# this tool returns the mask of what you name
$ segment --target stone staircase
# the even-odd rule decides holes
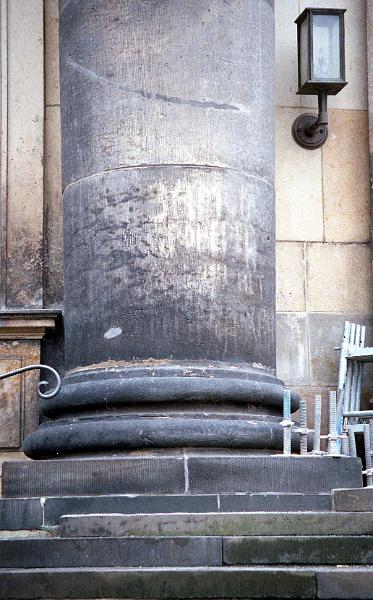
[[[0,599],[126,599],[319,598],[373,598],[373,508],[372,498],[361,487],[361,463],[357,459],[300,457],[237,458],[237,463],[230,457],[226,477],[219,457],[209,459],[210,477],[204,457],[199,458],[201,470],[192,472],[193,463],[181,463],[180,479],[167,477],[167,464],[155,458],[150,460],[118,459],[116,463],[84,459],[78,466],[77,461],[50,461],[4,466],[4,496],[0,501]],[[332,501],[331,486],[346,481],[352,484],[352,490]],[[355,511],[362,493],[366,512]],[[299,472],[306,474],[300,480],[291,475]],[[116,493],[119,487],[126,487],[129,493]]]
[[[61,498],[38,499],[28,500],[30,511],[24,510],[27,501],[16,499],[1,499],[0,599],[73,598],[78,599],[121,598],[373,598],[373,512],[296,511],[290,512],[173,512],[173,506],[180,506],[181,497],[149,497],[141,499],[143,504],[156,505],[162,501],[169,512],[137,513],[106,513],[64,514]],[[100,496],[80,499],[91,506],[114,503],[125,507],[132,498],[123,496]],[[6,529],[12,513],[13,530]],[[72,505],[78,498],[63,498]],[[41,509],[38,521],[36,507],[38,502]],[[50,502],[49,513],[44,510]]]

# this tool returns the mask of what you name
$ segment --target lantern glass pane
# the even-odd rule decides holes
[[[314,14],[313,17],[313,74],[312,78],[315,80],[329,80],[341,78],[340,55],[340,20],[338,15]]]
[[[308,68],[308,62],[309,54],[308,50],[309,46],[308,25],[308,17],[301,23],[300,30],[300,74],[301,80],[300,85],[302,85],[309,79]]]

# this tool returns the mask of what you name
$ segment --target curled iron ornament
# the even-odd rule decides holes
[[[48,385],[49,382],[45,381],[40,381],[38,385],[38,394],[40,398],[47,399],[52,398],[58,394],[61,388],[61,380],[60,376],[56,370],[49,366],[40,364],[33,364],[8,372],[4,374],[0,374],[0,380],[10,377],[12,377],[25,372],[33,370],[40,370],[45,369],[52,373],[55,378],[56,383],[54,388],[48,392],[43,392],[41,389]]]

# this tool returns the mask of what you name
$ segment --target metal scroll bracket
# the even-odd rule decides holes
[[[41,390],[45,389],[49,382],[45,381],[40,381],[38,385],[38,394],[40,398],[47,399],[52,398],[56,396],[59,392],[61,387],[61,380],[60,376],[56,370],[49,366],[41,364],[32,364],[0,375],[0,380],[18,375],[28,371],[35,370],[40,370],[44,369],[52,373],[56,381],[54,386],[51,390],[42,392],[44,391]]]

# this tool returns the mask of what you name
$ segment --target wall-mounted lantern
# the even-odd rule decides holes
[[[326,9],[306,8],[295,21],[297,25],[298,53],[298,94],[305,95],[318,95],[319,115],[303,114],[296,118],[292,127],[293,138],[301,147],[308,149],[315,149],[323,145],[328,135],[327,95],[336,95],[347,83],[345,79],[345,51],[344,18],[345,9]]]

